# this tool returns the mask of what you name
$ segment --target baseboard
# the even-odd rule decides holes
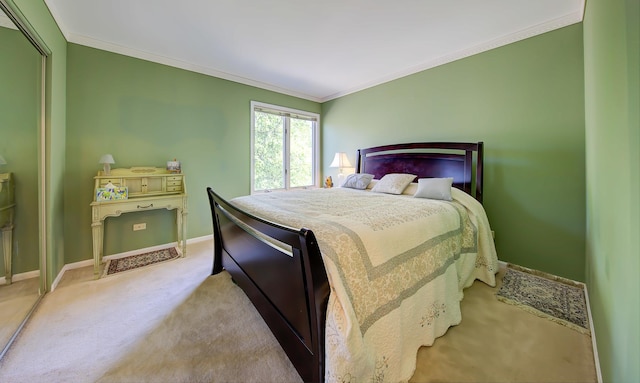
[[[594,325],[590,307],[590,301],[586,284],[583,284],[588,315],[590,326],[592,344],[594,360],[597,376],[597,383],[602,383],[603,382],[601,370],[600,366],[598,350],[596,341],[596,337]]]
[[[141,254],[147,252],[155,251],[178,246],[178,242],[172,242],[170,243],[143,248],[115,254],[104,256],[102,260],[108,260],[121,258],[133,255]],[[50,291],[53,292],[61,280],[66,271],[93,265],[93,258],[64,265],[52,283]],[[210,240],[213,240],[213,234],[187,239],[187,245]]]
[[[34,278],[36,278],[40,276],[40,271],[38,270],[34,270],[32,271],[26,272],[12,275],[12,282],[17,282],[23,280]],[[0,285],[6,284],[6,277],[4,277],[6,276],[0,277]]]
[[[204,236],[192,238],[187,240],[187,244],[193,244],[205,241],[212,240],[213,240],[213,234],[209,234]]]

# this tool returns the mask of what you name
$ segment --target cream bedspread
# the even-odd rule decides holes
[[[406,381],[414,374],[417,348],[430,345],[450,327],[461,322],[460,303],[464,289],[478,279],[494,287],[498,268],[496,252],[487,217],[481,204],[464,192],[452,189],[453,202],[414,198],[408,195],[397,196],[343,188],[270,193],[236,198],[232,202],[247,212],[290,227],[311,229],[316,235],[326,268],[331,289],[328,305],[325,342],[326,346],[325,382],[391,382]]]

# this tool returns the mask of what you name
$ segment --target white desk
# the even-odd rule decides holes
[[[174,174],[160,168],[146,167],[137,167],[129,169],[112,169],[110,175],[105,175],[101,172],[95,177],[94,200],[91,204],[92,212],[92,225],[94,272],[94,278],[99,279],[103,252],[104,219],[108,217],[117,217],[124,213],[128,213],[159,209],[176,210],[176,218],[178,245],[182,256],[186,256],[186,228],[187,202],[186,188],[183,174]],[[110,182],[115,186],[125,186],[129,188],[129,198],[125,199],[105,201],[96,201],[97,188],[103,187]]]

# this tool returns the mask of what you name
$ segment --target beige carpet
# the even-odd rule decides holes
[[[6,345],[39,298],[39,278],[30,278],[23,280],[15,281],[10,285],[0,285],[0,353]]]
[[[93,281],[91,267],[75,270],[67,274],[56,291],[47,295],[17,341],[0,363],[0,382],[300,382],[299,377],[267,328],[241,291],[231,283],[227,273],[210,277],[212,242],[189,244],[187,257]],[[462,324],[451,329],[431,347],[421,349],[418,354],[418,368],[412,381],[469,382],[530,382],[595,381],[590,339],[572,330],[495,300],[495,290],[477,282],[465,293]]]
[[[498,277],[497,286],[493,289],[478,280],[466,291],[462,306],[462,323],[449,329],[443,337],[437,339],[432,347],[422,347],[418,353],[418,365],[411,382],[547,382],[551,383],[570,382],[597,382],[597,378],[590,336],[536,315],[515,306],[498,301],[495,295],[500,286],[504,270],[500,270]]]
[[[129,351],[118,358],[98,381],[103,382],[154,382],[158,381],[175,382],[195,381],[206,382],[257,382],[262,381],[299,382],[300,378],[273,336],[242,291],[232,283],[229,275],[225,273],[207,279],[182,303],[168,316]]]

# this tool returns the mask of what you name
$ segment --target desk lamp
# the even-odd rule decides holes
[[[100,158],[99,163],[103,164],[103,167],[104,175],[110,175],[110,165],[114,163],[115,163],[113,156],[110,154],[105,154]]]

